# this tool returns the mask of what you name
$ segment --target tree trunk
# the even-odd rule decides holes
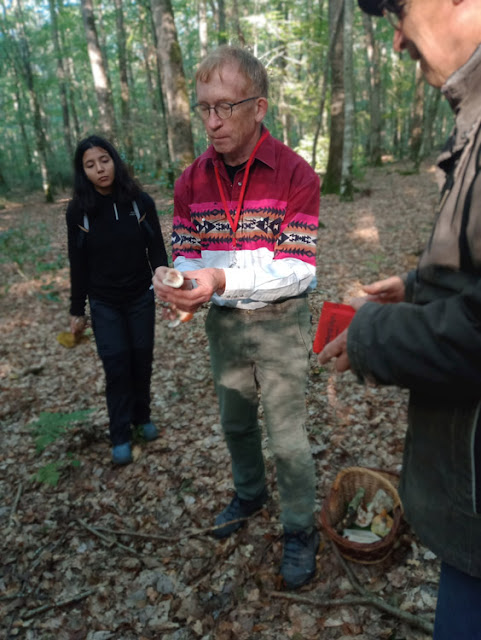
[[[290,114],[290,108],[285,95],[285,83],[288,79],[287,68],[287,59],[288,55],[287,46],[284,33],[280,33],[279,39],[275,42],[274,46],[278,62],[279,74],[279,87],[278,108],[279,118],[281,123],[282,133],[282,140],[285,145],[292,146],[292,142],[291,138],[292,132],[292,126]],[[287,24],[289,20],[289,13],[286,4],[281,1],[276,5],[276,9],[283,18]]]
[[[225,4],[224,0],[218,0],[218,44],[220,45],[227,44],[227,38],[226,17]]]
[[[420,155],[421,160],[431,155],[433,150],[433,130],[439,105],[440,104],[441,92],[436,88],[430,88],[428,93],[424,110],[423,138]]]
[[[1,165],[1,162],[0,165],[0,192],[8,189],[8,186],[5,179]]]
[[[132,166],[134,158],[132,135],[132,129],[130,119],[130,110],[129,105],[130,91],[128,79],[126,44],[125,32],[123,15],[122,0],[115,0],[116,14],[117,40],[119,69],[121,94],[121,109],[122,137],[125,149],[128,164]]]
[[[162,63],[160,57],[160,48],[157,38],[156,26],[154,20],[153,11],[150,0],[147,0],[147,11],[149,11],[151,32],[155,50],[155,74],[157,82],[157,90],[155,96],[155,100],[158,105],[156,112],[159,114],[161,126],[159,130],[161,133],[162,142],[160,146],[161,160],[162,165],[165,169],[167,178],[166,182],[173,188],[175,179],[174,165],[173,158],[170,151],[171,147],[171,142],[169,138],[169,131],[167,123],[167,115],[164,97],[164,83],[162,77]]]
[[[368,79],[369,93],[370,115],[370,126],[368,152],[369,154],[369,163],[374,166],[382,166],[381,123],[381,90],[379,45],[374,36],[372,18],[367,14],[362,11],[362,17],[365,34],[366,47],[368,62]]]
[[[199,32],[200,54],[201,59],[205,58],[208,52],[208,37],[207,14],[207,5],[206,0],[198,0],[198,21],[199,23],[198,28]]]
[[[343,30],[339,27],[343,24],[344,0],[330,0],[329,5],[329,23],[334,24],[335,9],[342,3],[342,19],[334,36],[333,54],[331,60],[331,112],[330,139],[327,168],[323,183],[323,193],[339,193],[341,184],[344,130],[344,104],[345,100],[344,91],[343,66],[344,55],[343,48]]]
[[[190,109],[180,48],[178,42],[173,12],[170,0],[151,0],[152,12],[157,38],[157,47],[161,68],[163,89],[165,94],[166,116],[170,156],[173,160],[175,173],[179,172],[189,164],[193,162],[194,156],[194,150],[190,116]]]
[[[154,116],[155,137],[159,141],[154,150],[155,156],[154,161],[159,176],[162,169],[164,169],[167,176],[166,183],[173,187],[174,182],[174,176],[169,148],[165,106],[163,95],[161,72],[161,65],[155,27],[150,0],[147,0],[139,4],[139,8],[142,24],[145,28],[143,40],[144,48],[144,56],[147,79],[150,87],[152,87],[151,98],[151,103]],[[147,30],[153,42],[153,55],[145,43],[149,41]],[[153,57],[153,62],[155,82],[152,76],[150,62]]]
[[[70,128],[73,128],[73,137],[74,141],[78,141],[80,138],[80,126],[74,97],[75,87],[74,75],[72,70],[74,63],[71,57],[65,57],[63,60],[63,67],[65,75],[65,85],[67,90],[66,94],[67,98]],[[65,45],[65,36],[63,30],[59,30],[60,51],[66,52],[67,48]],[[63,0],[57,0],[60,11],[63,6]],[[69,134],[70,140],[72,137],[72,133],[70,130]]]
[[[51,22],[52,36],[55,54],[57,61],[57,76],[59,84],[60,100],[62,109],[63,129],[65,147],[69,158],[73,158],[73,150],[70,132],[70,121],[68,105],[68,99],[66,81],[66,75],[59,35],[57,16],[57,9],[55,0],[49,0],[50,18]]]
[[[423,132],[424,91],[425,85],[424,78],[419,61],[416,64],[415,87],[415,96],[412,116],[410,142],[410,157],[415,166],[418,170],[421,159],[421,151]]]
[[[111,139],[115,138],[115,133],[116,129],[112,96],[109,87],[108,75],[104,64],[102,51],[100,46],[96,27],[92,0],[81,0],[81,5],[82,15],[86,37],[89,57],[97,100],[99,115],[100,126],[104,135]]]
[[[244,35],[241,27],[239,13],[238,0],[233,0],[232,10],[233,12],[234,31],[236,35],[238,42],[240,46],[244,47],[246,43]]]
[[[77,93],[76,80],[73,72],[74,64],[72,58],[67,58],[65,68],[67,76],[69,89],[68,94],[69,108],[72,119],[75,136],[75,140],[79,142],[81,135],[81,130],[77,110],[75,97],[76,91]],[[65,47],[63,47],[64,51]]]
[[[353,36],[352,32],[353,24],[353,0],[344,0],[344,27],[343,31],[344,47],[344,86],[345,92],[344,125],[343,153],[342,164],[342,172],[340,194],[342,199],[346,201],[353,201],[353,146],[354,130],[353,59]]]
[[[323,125],[324,111],[329,78],[329,71],[331,67],[334,48],[337,40],[337,36],[339,32],[343,13],[343,0],[338,5],[333,21],[330,20],[330,35],[328,49],[325,60],[322,84],[321,98],[316,128],[314,136],[312,156],[311,166],[315,169],[316,165],[317,145],[319,136]]]
[[[35,135],[36,147],[34,156],[38,158],[42,181],[42,186],[46,202],[53,202],[53,184],[48,165],[47,156],[47,143],[45,133],[45,128],[42,122],[40,103],[35,89],[33,73],[30,62],[31,57],[24,27],[23,11],[21,0],[15,0],[15,4],[17,21],[19,58],[28,92],[33,116],[33,126]]]

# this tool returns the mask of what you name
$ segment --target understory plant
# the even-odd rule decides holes
[[[76,426],[86,419],[91,410],[89,409],[68,413],[42,412],[37,420],[30,425],[35,442],[36,451],[40,456],[51,445],[64,436],[71,427]],[[80,461],[76,459],[71,452],[67,452],[66,457],[54,459],[41,467],[33,476],[33,480],[53,486],[57,486],[62,470],[68,466],[75,467],[80,466]]]

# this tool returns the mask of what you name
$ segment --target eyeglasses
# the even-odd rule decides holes
[[[258,98],[260,96],[255,96],[234,103],[224,102],[220,102],[213,106],[211,106],[205,103],[198,103],[192,106],[193,109],[201,119],[205,121],[209,118],[211,110],[214,110],[215,114],[222,120],[226,120],[232,116],[233,107]]]
[[[400,29],[402,20],[405,14],[406,7],[408,3],[408,0],[384,0],[380,3],[380,7],[382,10],[384,15],[394,29],[396,30]]]

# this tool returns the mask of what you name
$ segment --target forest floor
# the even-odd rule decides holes
[[[440,562],[403,523],[390,556],[379,564],[342,563],[328,536],[322,531],[316,578],[296,593],[284,590],[278,575],[282,546],[275,472],[266,446],[270,500],[266,507],[228,540],[217,542],[210,533],[214,517],[232,497],[230,462],[221,433],[203,325],[206,309],[201,309],[190,322],[171,329],[158,315],[152,390],[152,418],[162,429],[161,437],[153,443],[135,442],[133,464],[120,468],[111,465],[103,373],[92,338],[68,350],[57,341],[57,334],[68,329],[69,274],[67,265],[64,215],[68,194],[47,206],[38,196],[0,205],[0,284],[0,496],[0,634],[5,638],[72,640],[233,640],[337,640],[427,640],[430,636],[421,620],[433,621]],[[432,165],[424,164],[418,174],[411,174],[406,165],[388,164],[357,179],[354,203],[343,203],[333,196],[322,197],[318,251],[318,288],[310,297],[314,331],[324,301],[346,302],[360,291],[360,285],[412,268],[429,234],[438,193]],[[318,474],[317,509],[321,508],[338,472],[351,465],[400,471],[406,420],[406,391],[359,385],[352,374],[337,375],[331,368],[321,368],[312,355],[307,397],[309,434]],[[167,246],[170,239],[172,202],[155,187],[145,185],[156,201]],[[366,599],[355,590],[356,579],[371,595]],[[383,610],[378,599],[393,606],[393,614]],[[55,432],[56,419],[66,428]],[[402,617],[412,613],[413,623]]]

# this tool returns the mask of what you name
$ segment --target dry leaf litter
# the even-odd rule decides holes
[[[432,621],[435,607],[439,562],[404,523],[392,554],[379,565],[348,564],[349,575],[325,534],[318,555],[318,571],[314,581],[295,594],[284,591],[277,575],[282,551],[275,475],[269,451],[265,449],[271,500],[239,533],[220,543],[208,533],[215,515],[232,497],[229,457],[222,437],[203,326],[206,309],[201,309],[191,321],[171,328],[158,314],[152,394],[152,418],[162,430],[160,438],[153,443],[134,442],[134,463],[121,469],[111,466],[103,373],[93,339],[66,349],[56,338],[68,329],[68,267],[39,274],[27,263],[1,263],[0,432],[0,524],[1,528],[0,633],[5,638],[72,640],[257,640],[349,640],[426,640],[430,635],[420,627],[358,599],[354,581],[401,612]],[[424,164],[419,174],[409,175],[405,166],[391,164],[365,173],[353,203],[343,203],[333,196],[322,197],[318,251],[318,290],[310,297],[314,332],[323,301],[345,302],[359,293],[361,285],[414,267],[431,227],[437,193],[432,166]],[[319,511],[337,473],[349,465],[400,471],[406,416],[405,390],[359,386],[352,374],[338,375],[330,368],[321,368],[312,355],[307,396],[309,434],[318,474],[317,507]],[[67,253],[64,221],[67,194],[49,206],[33,198],[26,202],[8,203],[0,213],[0,234],[21,227],[27,235],[43,224],[50,237],[52,259]],[[43,412],[64,414],[91,409],[87,417],[73,424],[41,453],[37,452],[31,426]],[[32,479],[46,464],[62,463],[56,487]],[[147,187],[161,210],[172,203],[156,189]],[[166,244],[170,244],[171,216],[163,214],[161,221]]]

